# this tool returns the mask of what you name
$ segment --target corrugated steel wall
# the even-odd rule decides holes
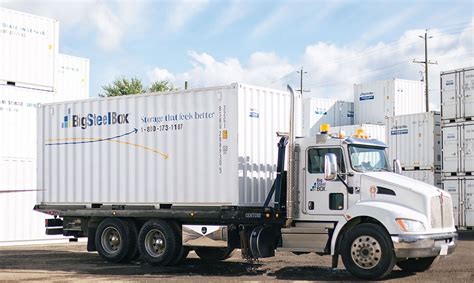
[[[439,112],[426,112],[423,113],[395,116],[387,119],[387,144],[389,147],[389,155],[390,159],[398,158],[403,168],[407,170],[424,169],[441,170],[441,121]]]
[[[56,73],[55,96],[55,101],[68,101],[89,98],[89,59],[81,58],[62,54],[58,54],[57,58]]]
[[[218,204],[251,205],[262,204],[274,178],[277,153],[277,131],[287,131],[289,122],[289,96],[286,92],[244,85],[234,84],[229,86],[147,95],[141,95],[47,105],[40,109],[38,146],[40,155],[38,187],[45,190],[40,194],[39,201],[45,203],[164,203],[201,205]],[[80,127],[62,127],[66,117],[71,121],[74,115],[107,115],[108,111],[129,115],[129,123],[118,125]],[[164,117],[174,117],[178,120],[156,122]]]
[[[17,85],[28,86],[34,88],[40,88],[52,91],[54,87],[54,69],[58,48],[58,21],[16,11],[0,8],[0,81],[7,81],[16,83]]]

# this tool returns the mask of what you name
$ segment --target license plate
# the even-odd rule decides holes
[[[441,246],[440,255],[445,256],[443,255],[447,255],[448,251],[448,244],[442,244]]]

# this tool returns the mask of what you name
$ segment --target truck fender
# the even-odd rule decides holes
[[[339,236],[342,230],[346,228],[350,228],[350,225],[354,225],[367,220],[368,219],[373,219],[384,227],[390,235],[396,235],[401,232],[395,221],[396,218],[406,218],[421,221],[426,225],[427,221],[426,216],[414,210],[400,205],[379,201],[366,201],[357,203],[346,211],[345,215],[345,220],[339,221],[335,228],[331,241],[331,256],[336,254],[336,247]]]

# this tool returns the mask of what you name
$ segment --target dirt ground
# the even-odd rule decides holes
[[[85,243],[72,243],[44,246],[26,246],[0,247],[0,281],[16,280],[47,281],[109,281],[161,280],[166,279],[197,282],[218,281],[243,281],[294,280],[329,281],[352,281],[357,280],[346,271],[340,261],[338,269],[330,269],[331,258],[327,256],[323,257],[312,254],[296,256],[290,253],[278,253],[276,257],[261,260],[257,263],[250,264],[242,260],[238,251],[228,260],[216,263],[206,263],[202,261],[192,252],[180,266],[168,267],[151,267],[137,263],[125,264],[110,264],[101,259],[96,253],[87,253]],[[424,273],[417,274],[404,272],[396,267],[386,281],[431,281],[474,282],[474,231],[460,232],[460,240],[457,249],[453,255],[440,259],[432,269]]]

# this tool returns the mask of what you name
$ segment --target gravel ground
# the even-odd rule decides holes
[[[85,243],[71,243],[45,246],[28,246],[0,247],[0,281],[10,280],[53,281],[109,281],[161,280],[166,279],[197,282],[220,281],[242,281],[295,280],[328,281],[353,281],[357,280],[344,270],[342,262],[339,263],[339,269],[330,269],[331,256],[322,257],[312,254],[296,256],[289,253],[278,253],[276,257],[261,260],[255,264],[250,264],[241,259],[239,252],[235,252],[231,258],[225,261],[216,263],[206,263],[202,261],[192,252],[184,262],[178,266],[170,267],[151,267],[137,263],[125,264],[110,264],[104,261],[95,253],[87,253]],[[460,239],[458,247],[453,255],[441,258],[430,271],[418,274],[403,272],[396,267],[386,281],[433,281],[474,282],[474,231],[460,232]]]

